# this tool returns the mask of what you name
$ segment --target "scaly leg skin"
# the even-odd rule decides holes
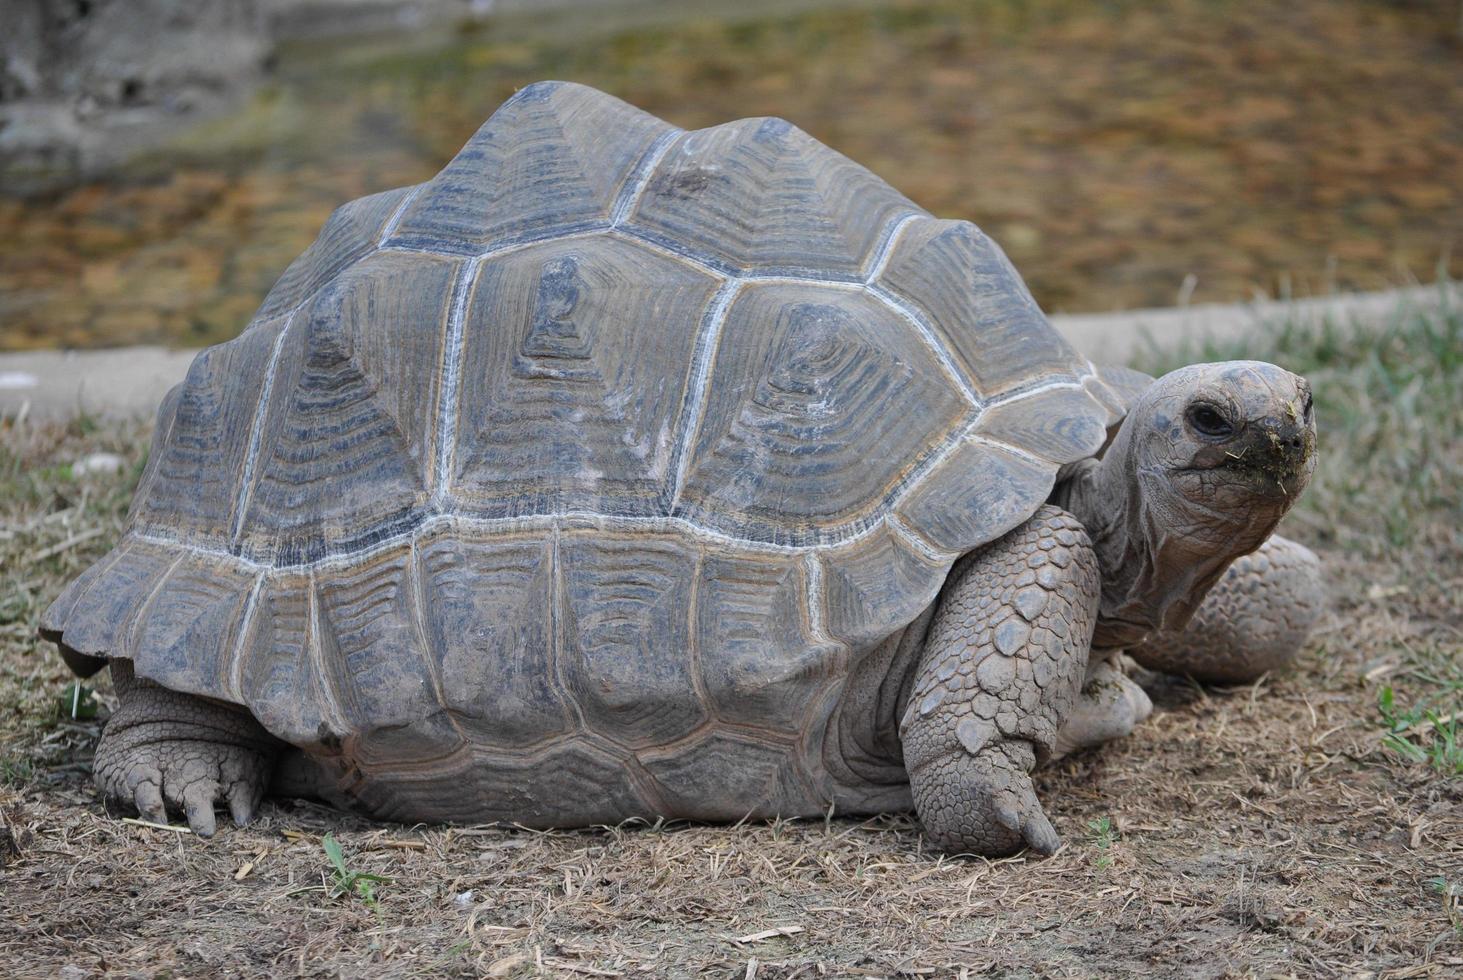
[[[1185,630],[1160,633],[1127,653],[1143,667],[1213,683],[1248,683],[1293,661],[1324,608],[1325,598],[1317,556],[1304,546],[1275,534],[1252,553],[1236,560],[1204,599]]]
[[[135,810],[146,820],[166,824],[169,812],[185,814],[190,828],[202,838],[216,833],[214,803],[226,803],[237,826],[250,822],[265,790],[281,744],[242,708],[164,688],[148,680],[134,677],[131,661],[113,660],[110,668],[121,705],[106,725],[94,760],[94,779],[108,805]]]
[[[1090,656],[1085,680],[1080,694],[1058,736],[1051,759],[1055,760],[1077,750],[1095,746],[1131,734],[1135,727],[1152,713],[1152,703],[1146,692],[1124,674],[1117,651],[1093,651]]]
[[[900,728],[915,806],[931,841],[947,852],[1005,856],[1026,846],[1048,855],[1060,847],[1060,838],[1043,812],[1028,773],[1049,758],[1083,681],[1101,591],[1097,562],[1085,530],[1071,513],[1045,505],[1028,522],[962,560],[947,579]]]

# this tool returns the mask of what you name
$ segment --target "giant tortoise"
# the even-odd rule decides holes
[[[157,821],[180,811],[199,834],[214,833],[216,802],[246,823],[266,791],[312,796],[388,820],[582,826],[661,817],[709,820],[914,809],[938,847],[993,855],[1059,846],[1028,774],[1054,755],[1130,732],[1151,704],[1120,668],[1123,649],[1169,670],[1243,680],[1290,657],[1316,608],[1314,557],[1271,533],[1314,468],[1313,405],[1305,380],[1259,361],[1196,365],[1155,380],[1128,370],[1095,368],[1052,329],[1001,250],[970,222],[935,219],[866,170],[778,118],[749,119],[687,133],[586,86],[543,82],[517,92],[434,179],[341,206],[237,339],[202,352],[160,409],[152,452],[119,544],[54,601],[41,626],[79,674],[110,664],[119,700],[95,756],[101,792]],[[1223,648],[1182,630],[1233,561],[1264,548],[1218,587]]]

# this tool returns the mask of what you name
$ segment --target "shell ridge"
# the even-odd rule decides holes
[[[485,258],[479,255],[458,269],[442,358],[441,385],[435,417],[436,432],[433,486],[431,490],[432,505],[440,511],[448,501],[454,460],[457,419],[460,396],[460,377],[464,340],[464,323],[468,298]]]
[[[693,558],[694,572],[690,577],[687,600],[686,619],[688,626],[686,633],[686,654],[689,666],[689,675],[695,695],[703,712],[704,720],[697,728],[721,725],[725,722],[706,686],[698,624],[703,600],[702,592],[706,561],[705,553],[698,548]]]
[[[720,278],[743,278],[736,267],[703,255],[670,239],[661,237],[649,231],[631,226],[624,226],[611,229],[611,234],[617,237],[622,236],[648,248],[678,260],[689,263],[705,273]]]
[[[824,614],[825,598],[823,588],[823,574],[822,561],[816,553],[808,552],[803,556],[802,565],[805,580],[807,599],[807,610],[809,621],[809,631],[813,638],[822,643],[841,645],[838,641],[827,632]]]
[[[307,637],[305,653],[312,676],[311,681],[316,693],[321,716],[337,733],[344,734],[350,731],[342,705],[331,678],[324,642],[326,637],[325,626],[329,619],[322,614],[321,605],[323,601],[317,582],[317,572],[312,569],[307,577]]]
[[[245,704],[243,692],[246,654],[245,652],[257,613],[257,608],[267,574],[261,570],[256,573],[255,580],[240,618],[239,632],[229,664],[228,688],[225,693],[236,703]]]
[[[455,712],[450,709],[441,676],[441,666],[436,656],[425,622],[425,615],[429,605],[425,592],[425,583],[422,570],[418,536],[414,535],[410,541],[406,569],[409,610],[411,615],[413,632],[422,654],[425,669],[432,686],[432,692],[443,716],[465,745],[471,745],[471,740],[463,730]]]
[[[267,418],[278,367],[286,340],[293,326],[297,313],[292,310],[275,340],[265,374],[251,427],[251,431],[232,517],[229,541],[231,550],[238,550],[254,484],[255,472],[262,449],[263,431]]]
[[[124,624],[124,638],[119,646],[129,659],[136,660],[136,635],[149,609],[154,603],[168,580],[187,557],[187,552],[183,551],[151,585],[145,598],[132,611],[129,623]],[[160,678],[148,678],[161,683]],[[142,673],[140,664],[138,674]]]
[[[610,230],[609,224],[601,219],[571,223],[494,240],[487,248],[472,242],[453,242],[426,236],[397,236],[382,243],[379,251],[412,253],[450,259],[474,258],[483,259],[492,258],[547,242],[554,242],[590,237]]]
[[[891,533],[910,549],[915,551],[932,564],[952,563],[961,553],[941,548],[901,518],[897,513],[891,511],[885,515],[884,520]]]
[[[901,215],[891,221],[888,228],[881,237],[881,241],[872,254],[868,264],[869,270],[863,279],[865,283],[872,283],[879,279],[885,271],[895,248],[910,224],[924,216],[918,212]]]
[[[692,377],[687,389],[682,409],[681,430],[671,468],[671,481],[666,493],[667,504],[665,509],[668,516],[675,513],[689,465],[690,455],[705,410],[709,380],[721,332],[732,304],[744,284],[738,279],[732,278],[723,283],[703,318],[693,359]]]
[[[952,356],[939,341],[931,327],[914,307],[879,284],[871,281],[866,287],[874,297],[913,326],[924,344],[935,356],[943,369],[955,383],[964,398],[977,409],[984,404],[968,380],[955,364]]]
[[[572,714],[577,726],[572,734],[586,734],[603,738],[619,747],[614,741],[591,728],[586,721],[586,713],[566,675],[564,662],[570,647],[567,634],[571,614],[565,579],[560,525],[556,518],[551,525],[549,569],[551,587],[550,606],[552,613],[551,659],[553,679],[557,691]]]
[[[679,138],[684,135],[684,131],[676,127],[656,138],[626,181],[612,209],[609,226],[616,229],[626,220],[645,192],[659,165]]]
[[[1059,379],[1010,389],[991,399],[986,403],[985,408],[994,408],[1025,400],[1050,391],[1068,389],[1073,390],[1085,388],[1085,381],[1095,376],[1090,373],[1084,373],[1071,379]]]
[[[394,210],[383,227],[375,242],[377,250],[381,249],[386,241],[394,236],[406,211],[419,195],[426,185],[425,182],[414,186],[404,195],[402,200]]]

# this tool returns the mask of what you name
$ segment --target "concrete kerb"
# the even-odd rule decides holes
[[[1185,341],[1236,340],[1268,325],[1288,320],[1318,322],[1329,319],[1382,326],[1401,309],[1428,309],[1463,300],[1459,284],[1440,284],[1379,292],[1343,294],[1314,299],[1140,310],[1095,314],[1057,314],[1051,321],[1081,352],[1098,363],[1127,363],[1147,345],[1168,346]],[[150,417],[169,388],[183,379],[196,351],[144,346],[103,350],[0,353],[0,417],[63,420],[82,413],[109,418]]]

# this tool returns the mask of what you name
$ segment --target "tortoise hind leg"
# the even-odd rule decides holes
[[[110,667],[121,705],[106,725],[94,761],[94,779],[107,803],[138,811],[143,818],[165,824],[169,812],[182,812],[195,833],[208,838],[216,831],[214,803],[226,803],[236,824],[248,824],[262,797],[281,744],[241,707],[170,690],[134,675],[130,661],[113,660]]]
[[[1099,574],[1095,556],[1081,523],[1065,511],[1047,505],[1026,523],[957,563],[942,593],[900,729],[913,798],[927,835],[944,850],[1006,856],[1027,845],[1045,854],[1055,851],[1061,842],[1038,802],[1029,772],[1049,756],[1082,684],[1099,600]]]
[[[1252,553],[1236,560],[1203,600],[1185,630],[1161,632],[1127,653],[1144,667],[1213,683],[1248,683],[1273,670],[1286,666],[1295,658],[1326,604],[1318,560],[1314,553],[1298,543],[1274,534]]]

